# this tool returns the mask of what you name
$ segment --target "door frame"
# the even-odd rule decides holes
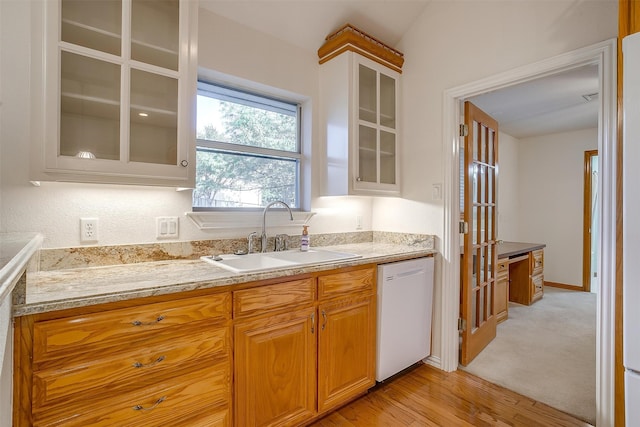
[[[460,139],[458,131],[461,120],[460,104],[464,99],[574,68],[590,64],[599,64],[600,98],[600,108],[598,116],[598,140],[600,179],[598,184],[601,210],[600,227],[601,232],[599,270],[601,277],[601,291],[597,295],[596,344],[596,389],[597,425],[601,427],[614,426],[615,313],[616,259],[616,172],[617,123],[617,38],[606,41],[560,55],[467,84],[446,90],[443,95],[444,215],[442,251],[442,290],[440,302],[443,314],[440,329],[442,350],[440,360],[440,368],[449,372],[458,369],[458,327],[460,288],[460,253],[458,229],[459,213],[459,155]]]
[[[582,269],[583,271],[582,290],[586,292],[591,292],[591,248],[591,226],[592,218],[591,201],[593,193],[592,176],[592,168],[591,164],[592,158],[598,156],[598,150],[586,150],[584,153],[584,164],[583,183],[584,187],[583,196],[583,260]]]

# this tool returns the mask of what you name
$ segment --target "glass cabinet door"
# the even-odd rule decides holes
[[[129,2],[114,0],[62,0],[60,11],[60,52],[61,70],[59,155],[64,156],[166,165],[178,165],[178,87],[180,1],[176,0],[133,0]],[[128,105],[123,105],[121,98],[123,88],[128,90]],[[123,48],[122,33],[132,35],[125,43],[130,49]],[[122,128],[121,119],[128,123],[128,128]]]
[[[397,185],[397,167],[397,133],[396,129],[397,115],[397,79],[371,67],[358,63],[358,117],[359,121],[357,143],[358,159],[356,182],[363,183],[393,185]]]

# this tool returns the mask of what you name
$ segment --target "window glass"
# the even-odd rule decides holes
[[[300,169],[299,108],[297,104],[274,99],[260,95],[199,81],[197,101],[197,150],[196,183],[193,199],[194,209],[201,210],[227,208],[261,208],[273,201],[280,200],[286,202],[292,208],[299,208]]]

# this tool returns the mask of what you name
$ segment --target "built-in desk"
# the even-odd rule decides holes
[[[543,273],[545,244],[514,242],[499,242],[498,247],[498,262],[496,286],[494,296],[494,306],[498,322],[505,320],[508,316],[508,301],[529,305],[543,297],[543,290],[544,277]]]

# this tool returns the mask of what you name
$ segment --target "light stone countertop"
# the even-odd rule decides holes
[[[26,297],[25,304],[14,305],[14,316],[20,316],[137,298],[231,285],[280,277],[284,278],[296,275],[372,263],[385,263],[425,256],[434,255],[437,251],[420,246],[416,246],[373,242],[337,245],[317,248],[359,254],[361,258],[341,261],[333,263],[292,267],[246,274],[239,274],[228,271],[201,260],[179,260],[148,262],[120,265],[37,272],[27,275]]]

